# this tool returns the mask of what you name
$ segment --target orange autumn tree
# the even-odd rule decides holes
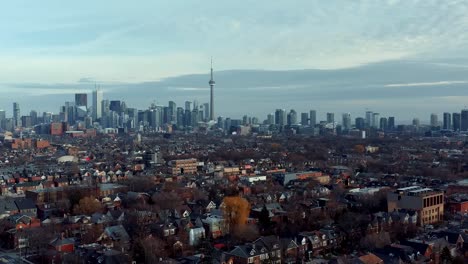
[[[250,206],[249,202],[245,199],[239,196],[228,196],[223,199],[223,215],[226,222],[227,228],[230,232],[230,233],[234,235],[241,232],[244,228],[247,222],[250,212]]]
[[[81,199],[80,198],[79,204],[75,205],[73,209],[73,213],[77,215],[83,214],[86,215],[90,215],[97,212],[101,212],[102,210],[102,206],[100,202],[94,197],[93,196],[89,196]]]

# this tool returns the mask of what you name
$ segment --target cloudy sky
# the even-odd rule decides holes
[[[430,112],[457,111],[468,103],[468,0],[354,0],[288,0],[198,1],[194,0],[164,1],[141,0],[137,1],[101,0],[63,1],[59,0],[29,1],[16,0],[3,3],[0,12],[0,104],[11,115],[11,103],[14,99],[21,104],[24,113],[34,107],[40,111],[57,111],[62,101],[73,100],[72,92],[81,91],[92,91],[95,81],[102,85],[108,98],[125,99],[132,105],[142,108],[152,102],[165,103],[172,98],[180,104],[187,100],[207,101],[207,82],[210,57],[214,57],[217,81],[217,114],[222,115],[263,115],[277,108],[296,108],[299,112],[314,108],[320,111],[351,112],[356,116],[368,108],[386,115],[394,114],[408,120],[415,115],[427,120]]]

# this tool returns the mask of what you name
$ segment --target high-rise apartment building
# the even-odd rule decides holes
[[[102,108],[103,92],[98,86],[93,92],[92,97],[93,103],[93,107],[92,116],[95,121],[101,118],[102,116]]]
[[[21,127],[21,119],[20,108],[19,103],[15,102],[13,104],[13,126],[16,127]]]
[[[373,112],[371,111],[366,111],[365,119],[366,123],[366,127],[373,127]]]
[[[433,113],[430,116],[430,126],[433,127],[437,127],[438,125],[438,118],[437,114]]]
[[[366,121],[365,119],[361,117],[357,117],[355,120],[355,125],[356,129],[358,129],[362,130],[366,128]]]
[[[168,118],[167,123],[176,123],[177,115],[177,107],[175,102],[171,101],[169,101],[168,108]]]
[[[33,110],[31,110],[30,113],[31,121],[31,125],[33,126],[38,124],[38,115],[37,111]]]
[[[113,111],[119,114],[122,112],[121,105],[121,101],[119,100],[114,100],[110,101],[109,107],[110,111]]]
[[[286,111],[283,109],[277,109],[275,112],[275,124],[280,126],[284,126],[286,123]]]
[[[287,116],[287,124],[290,125],[296,125],[297,123],[297,112],[293,109],[291,109]]]
[[[210,108],[209,103],[205,103],[203,104],[204,120],[209,121],[211,120],[209,120],[210,116]]]
[[[191,107],[192,102],[188,101],[186,101],[185,104],[185,110],[187,110],[191,111],[192,110]]]
[[[271,113],[267,115],[267,125],[271,125],[275,124],[275,115]]]
[[[395,125],[395,117],[389,117],[388,120],[388,130],[391,131],[395,130],[396,126]]]
[[[461,111],[461,129],[459,130],[464,131],[468,131],[468,109],[465,109]]]
[[[307,113],[301,113],[301,125],[305,126],[309,125],[309,114]]]
[[[452,116],[452,122],[453,130],[456,131],[460,131],[461,127],[461,114],[459,113],[453,113]]]
[[[313,127],[317,124],[316,119],[316,110],[310,110],[309,115],[309,124],[312,128]]]
[[[450,130],[451,128],[451,114],[446,112],[443,115],[443,129],[446,130]]]
[[[342,116],[342,125],[344,130],[350,130],[351,128],[351,114],[349,113],[344,113]]]
[[[75,106],[79,107],[82,106],[88,107],[87,96],[87,94],[85,93],[76,93],[75,96]]]
[[[373,113],[372,116],[371,127],[378,129],[380,128],[380,114],[378,113]]]
[[[0,110],[0,127],[3,129],[5,129],[4,122],[5,124],[6,116],[6,111],[4,110]]]
[[[334,117],[334,113],[327,113],[326,116],[327,123],[333,123],[335,122]]]
[[[380,120],[380,129],[384,130],[385,131],[389,130],[388,129],[388,119],[384,117],[381,117]]]

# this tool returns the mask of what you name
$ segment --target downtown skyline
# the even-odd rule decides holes
[[[8,110],[12,101],[20,101],[21,105],[42,111],[57,111],[54,107],[75,93],[84,92],[91,93],[96,82],[110,98],[125,100],[132,105],[149,105],[154,101],[162,103],[172,100],[182,102],[190,98],[200,101],[208,101],[209,58],[214,57],[216,66],[216,104],[222,106],[215,113],[223,116],[266,115],[274,108],[315,109],[337,113],[350,112],[355,115],[369,109],[383,113],[392,113],[402,121],[417,117],[424,121],[427,112],[452,112],[466,107],[468,78],[468,39],[465,29],[468,24],[464,15],[468,10],[468,1],[447,2],[413,1],[297,1],[294,6],[286,2],[248,1],[241,3],[220,3],[216,1],[173,3],[140,1],[138,7],[132,3],[103,1],[83,1],[79,4],[64,5],[59,1],[49,1],[45,4],[26,1],[5,4],[0,20],[5,27],[0,38],[0,108]],[[22,21],[12,25],[9,21]]]

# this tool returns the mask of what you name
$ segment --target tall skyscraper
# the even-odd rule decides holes
[[[305,126],[309,125],[309,113],[301,113],[301,125]]]
[[[388,119],[384,117],[383,117],[381,118],[380,119],[380,129],[384,130],[385,131],[389,130],[388,129]]]
[[[468,131],[468,109],[465,109],[461,111],[461,131]]]
[[[311,127],[314,127],[315,126],[317,122],[316,121],[316,110],[310,110],[309,117],[309,123]]]
[[[368,127],[372,127],[374,126],[373,121],[373,112],[371,111],[366,111],[365,120],[367,128]]]
[[[443,129],[446,130],[450,130],[451,128],[451,114],[446,112],[443,115]]]
[[[4,110],[0,110],[0,127],[3,129],[5,129],[6,115],[6,111]]]
[[[185,104],[185,110],[191,111],[192,110],[191,107],[192,102],[188,101],[186,101]]]
[[[33,110],[30,111],[31,123],[33,126],[38,124],[38,115],[37,111]]]
[[[380,128],[380,114],[378,113],[373,113],[372,116],[371,127],[378,129]]]
[[[461,114],[459,113],[453,113],[452,116],[452,120],[453,130],[456,131],[460,131],[461,127]]]
[[[213,120],[214,120],[214,95],[213,93],[215,82],[213,78],[213,73],[212,60],[211,63],[211,77],[209,82],[210,88],[210,121]]]
[[[388,120],[388,130],[393,131],[395,128],[395,117],[389,117]]]
[[[92,94],[93,106],[93,116],[92,116],[95,121],[101,118],[102,116],[102,109],[103,91],[99,88],[101,87],[96,87]]]
[[[267,120],[267,125],[271,125],[275,124],[275,115],[271,113],[267,115],[267,119],[266,122]]]
[[[355,125],[356,129],[361,129],[359,130],[365,129],[366,125],[366,120],[364,119],[365,118],[359,117],[355,119]]]
[[[438,125],[438,118],[437,114],[433,113],[430,116],[430,123],[431,127],[437,127]]]
[[[111,102],[110,100],[110,104],[109,107],[110,111],[114,111],[115,112],[118,114],[120,114],[122,112],[121,107],[121,101],[119,100],[113,100]]]
[[[350,130],[351,128],[351,114],[349,113],[344,113],[342,116],[342,125],[344,130]]]
[[[20,108],[19,103],[15,102],[13,104],[13,123],[14,127],[21,127],[21,119]]]
[[[277,109],[275,112],[275,124],[280,126],[284,126],[286,123],[286,111],[283,109]]]
[[[203,104],[204,120],[209,121],[210,115],[209,103],[205,103]]]
[[[184,124],[184,109],[181,107],[177,107],[176,119],[176,123],[178,127],[182,127]]]
[[[335,122],[334,117],[334,113],[327,113],[326,115],[327,123],[333,123]]]
[[[293,109],[291,109],[287,116],[287,124],[290,125],[296,125],[297,123],[297,112]]]
[[[177,107],[175,102],[171,101],[169,101],[168,106],[168,118],[167,122],[170,123],[176,123],[177,117]]]
[[[87,94],[85,93],[76,93],[75,96],[75,106],[80,107],[80,106],[84,106],[86,107],[88,106],[87,99]]]

